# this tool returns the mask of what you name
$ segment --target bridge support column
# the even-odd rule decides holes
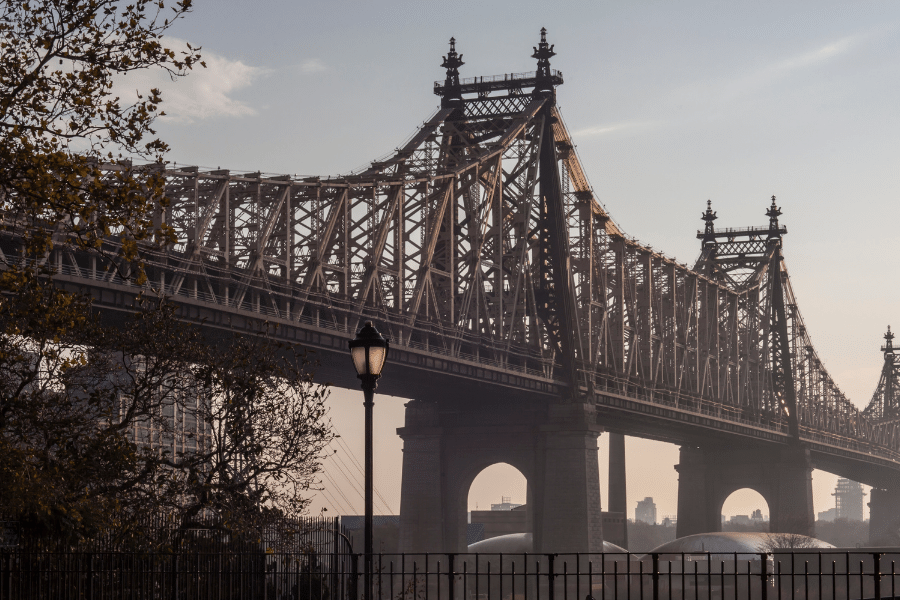
[[[681,447],[679,461],[675,468],[678,473],[678,483],[676,537],[682,537],[699,533],[719,531],[721,527],[719,512],[713,507],[709,507],[712,502],[710,498],[712,483],[707,480],[714,476],[706,462],[707,458],[702,450],[689,447]]]
[[[550,405],[549,424],[542,428],[543,452],[538,455],[539,466],[534,535],[536,552],[601,552],[603,539],[597,439],[600,433],[593,408],[587,404]]]
[[[733,448],[711,446],[707,447],[682,447],[677,468],[679,475],[677,537],[721,530],[721,512],[724,502],[732,492],[745,488],[753,489],[762,495],[767,502],[770,514],[770,531],[780,533],[795,533],[812,536],[814,532],[814,516],[812,498],[811,464],[808,452],[801,448],[767,449],[756,447]]]
[[[608,433],[609,441],[609,460],[607,505],[609,513],[620,513],[625,519],[621,539],[615,539],[609,531],[605,532],[604,539],[628,549],[627,518],[627,487],[625,441],[624,433]]]
[[[406,426],[401,434],[404,443],[403,448],[399,542],[401,552],[419,553],[441,551],[445,550],[442,462],[442,432],[438,426],[436,406],[419,401],[412,401],[406,404]]]
[[[895,546],[900,545],[900,487],[894,487],[883,489],[872,487],[869,505],[870,509],[870,522],[869,543],[874,546]]]
[[[602,547],[602,528],[597,439],[600,433],[593,405],[544,403],[501,405],[497,403],[471,402],[464,399],[454,405],[414,400],[406,404],[406,425],[398,431],[404,443],[400,519],[400,551],[408,553],[437,552],[464,552],[466,548],[466,514],[469,489],[476,476],[486,467],[499,463],[507,463],[519,470],[527,479],[528,531],[532,532],[535,552],[599,552]]]
[[[812,466],[808,451],[801,448],[782,449],[777,462],[771,465],[774,490],[771,494],[772,500],[768,500],[770,512],[770,531],[778,533],[794,533],[811,536],[815,536],[815,517],[812,492]]]

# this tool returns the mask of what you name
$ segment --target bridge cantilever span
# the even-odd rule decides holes
[[[900,478],[900,423],[857,410],[839,390],[818,357],[802,319],[784,262],[779,209],[772,198],[769,227],[717,230],[708,206],[701,255],[693,269],[629,238],[613,220],[589,184],[555,100],[561,77],[548,67],[553,51],[542,34],[535,73],[461,81],[455,44],[443,61],[448,77],[440,87],[441,107],[401,149],[353,175],[299,178],[183,167],[166,169],[168,205],[162,218],[176,231],[178,242],[163,251],[146,251],[148,286],[180,304],[181,317],[213,331],[277,325],[277,337],[318,349],[324,379],[354,387],[345,364],[346,340],[364,319],[391,337],[392,367],[404,375],[383,379],[385,391],[414,399],[403,433],[406,445],[404,469],[440,469],[441,429],[474,438],[496,425],[523,473],[532,473],[535,506],[558,501],[545,464],[528,457],[528,448],[557,448],[558,460],[574,466],[560,473],[585,472],[601,428],[685,445],[744,443],[765,449],[791,448],[819,467],[886,489]],[[97,305],[111,314],[131,310],[136,289],[113,269],[61,242],[49,258],[61,285],[91,292]],[[459,522],[425,528],[411,545],[458,544]],[[588,480],[577,504],[585,531],[600,531],[591,503],[600,496]],[[538,548],[549,551],[558,545],[548,516],[533,517]],[[404,477],[405,510],[414,511],[430,497]],[[473,464],[504,457],[506,450],[475,445],[469,454]],[[17,254],[15,238],[3,237],[0,246],[9,261]],[[471,473],[460,466],[453,485],[464,485]],[[579,549],[592,550],[597,540],[584,538]],[[444,508],[456,511],[456,496]]]

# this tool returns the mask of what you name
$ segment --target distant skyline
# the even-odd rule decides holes
[[[786,261],[804,320],[831,376],[856,405],[865,406],[875,388],[882,360],[878,349],[887,325],[895,322],[900,285],[891,268],[900,216],[900,112],[900,6],[895,2],[564,2],[416,2],[195,0],[195,12],[173,29],[173,37],[201,46],[208,66],[177,82],[142,75],[126,78],[122,88],[162,87],[166,117],[159,122],[159,134],[172,145],[170,161],[235,170],[327,175],[348,172],[398,147],[438,106],[430,85],[444,75],[439,66],[453,35],[465,62],[462,77],[534,70],[531,50],[544,26],[557,53],[551,64],[565,74],[557,99],[596,194],[625,232],[689,265],[700,251],[695,235],[708,198],[724,227],[765,224],[764,211],[773,193],[784,212]],[[628,507],[645,496],[654,496],[661,516],[676,513],[677,447],[628,438]],[[393,431],[402,424],[402,399],[376,397],[376,482],[390,512],[399,511],[401,444]],[[331,414],[348,447],[361,459],[361,393],[335,389]],[[334,501],[361,513],[362,501],[342,472],[354,469],[347,450],[342,450],[343,465],[330,458],[326,472]],[[469,504],[486,506],[525,487],[508,473],[477,479]],[[836,476],[814,472],[815,511],[830,509]],[[738,495],[733,515],[763,507],[747,493]],[[601,486],[606,502],[606,436],[600,440]],[[312,508],[329,505],[319,496]]]

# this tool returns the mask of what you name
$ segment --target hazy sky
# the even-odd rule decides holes
[[[834,379],[859,407],[867,403],[878,380],[881,336],[894,317],[900,282],[893,274],[900,149],[900,5],[896,2],[553,2],[408,2],[195,0],[196,11],[172,30],[173,36],[202,47],[208,67],[176,83],[136,77],[133,85],[161,85],[169,117],[159,124],[159,133],[172,144],[171,161],[236,170],[325,175],[348,172],[398,147],[437,107],[431,83],[443,77],[440,61],[453,35],[465,62],[463,77],[534,70],[531,52],[543,25],[558,54],[551,63],[566,76],[557,98],[596,194],[625,232],[683,262],[693,263],[700,247],[695,237],[706,200],[711,198],[721,226],[761,225],[770,195],[777,194],[786,227],[785,256],[800,308],[817,349]],[[676,447],[629,438],[629,515],[643,496],[654,496],[661,516],[676,513]],[[399,510],[401,444],[393,430],[402,423],[402,400],[377,398],[377,486],[391,513]],[[334,390],[332,418],[358,460],[362,458],[360,393]],[[524,500],[524,479],[499,472],[482,475],[473,486],[469,504],[484,508],[504,495]],[[361,513],[362,498],[333,459],[326,470],[333,503]],[[816,511],[830,508],[835,477],[815,472]],[[731,499],[724,512],[745,514],[762,503],[757,499]],[[340,450],[348,471],[355,468],[347,451]],[[327,499],[316,499],[315,508],[329,505]],[[600,474],[605,497],[605,465]]]

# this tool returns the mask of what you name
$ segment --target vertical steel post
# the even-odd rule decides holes
[[[93,553],[88,554],[88,599],[93,600],[94,596],[94,579],[93,575],[94,567]]]
[[[177,553],[173,555],[172,564],[172,600],[178,600],[179,594],[177,578],[178,576],[178,555]]]
[[[761,600],[767,600],[767,553],[761,553],[760,556],[761,562],[760,573],[762,585],[761,592]]]
[[[881,553],[877,552],[873,552],[874,564],[874,596],[877,600],[881,598],[881,574],[880,563]]]
[[[455,555],[451,553],[448,556],[448,569],[449,573],[448,590],[448,596],[449,600],[455,600],[455,576],[454,569]]]
[[[548,600],[555,600],[554,564],[555,554],[549,554],[548,557]]]
[[[363,379],[365,418],[365,515],[364,550],[365,554],[364,563],[364,581],[365,589],[364,596],[365,600],[372,600],[372,566],[373,544],[373,403],[375,380]]]
[[[339,528],[340,526],[338,517],[334,517],[332,526],[333,536],[333,548],[331,560],[331,575],[330,579],[332,594],[335,598],[338,587],[338,549],[340,540],[339,535]]]

